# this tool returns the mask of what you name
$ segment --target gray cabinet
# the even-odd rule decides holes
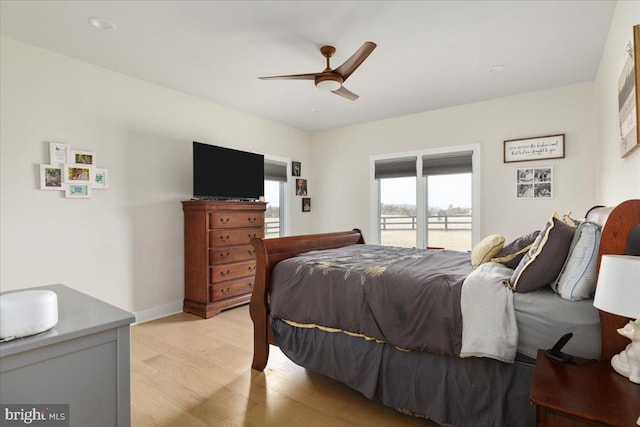
[[[0,404],[69,404],[69,426],[130,426],[130,324],[135,321],[135,315],[62,285],[52,285],[35,288],[51,290],[57,294],[59,321],[53,328],[37,335],[0,343]]]

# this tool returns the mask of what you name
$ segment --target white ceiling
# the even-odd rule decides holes
[[[307,131],[320,130],[594,80],[615,6],[613,1],[252,1],[1,1],[0,6],[0,29],[3,35],[97,65]],[[378,47],[344,85],[361,97],[354,102],[316,89],[312,81],[261,81],[256,77],[323,71],[325,62],[318,49],[327,43],[338,48],[331,62],[334,69],[350,56],[366,41],[376,41]],[[117,30],[106,31],[93,28],[86,20],[94,15],[115,22]],[[489,72],[492,65],[505,65],[503,72]]]

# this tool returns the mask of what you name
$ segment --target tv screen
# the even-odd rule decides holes
[[[264,195],[264,159],[263,155],[201,143],[193,141],[193,188],[194,198],[255,200]]]

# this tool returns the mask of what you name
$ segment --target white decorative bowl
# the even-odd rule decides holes
[[[5,340],[33,335],[47,330],[53,327],[58,321],[58,305],[57,296],[53,291],[45,290],[26,290],[24,291],[12,292],[0,296],[0,339]]]

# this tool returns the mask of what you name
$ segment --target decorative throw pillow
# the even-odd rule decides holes
[[[598,249],[601,230],[599,225],[588,221],[579,224],[574,234],[566,261],[556,281],[552,283],[551,288],[563,298],[569,300],[577,300],[591,298],[595,292],[596,284],[596,270]]]
[[[574,227],[577,227],[580,223],[584,222],[584,219],[575,219],[571,217],[572,212],[568,211],[567,213],[562,216],[562,221]]]
[[[517,267],[521,260],[529,250],[540,232],[541,231],[537,230],[522,236],[521,236],[502,248],[490,261],[501,263],[514,270]]]
[[[471,258],[472,266],[475,268],[482,264],[491,260],[503,247],[505,239],[503,236],[495,234],[486,237],[472,249]]]
[[[530,249],[514,271],[510,281],[511,287],[515,292],[530,292],[541,288],[553,282],[559,274],[567,257],[575,229],[561,220],[555,211],[552,216],[538,236]]]

